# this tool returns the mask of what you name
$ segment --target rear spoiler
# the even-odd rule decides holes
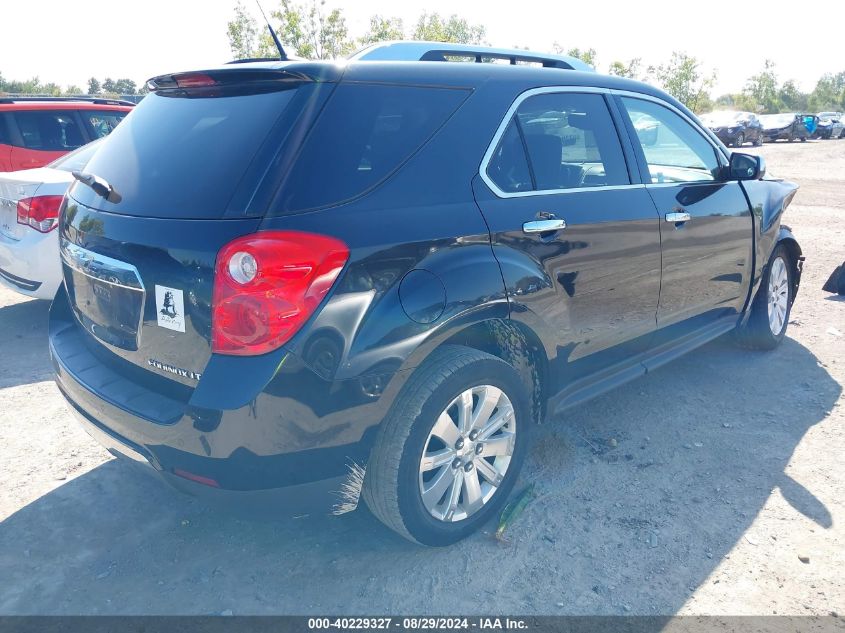
[[[215,92],[221,89],[250,86],[257,88],[265,87],[269,90],[284,88],[283,84],[296,84],[311,82],[335,82],[341,79],[344,69],[343,65],[323,62],[299,61],[284,62],[250,61],[245,60],[236,64],[226,64],[220,67],[202,70],[165,74],[147,80],[147,86],[150,91],[177,90],[181,91],[188,90],[203,89]]]

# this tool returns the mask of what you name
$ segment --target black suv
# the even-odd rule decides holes
[[[293,512],[353,510],[360,495],[379,520],[414,542],[442,546],[469,535],[503,506],[527,452],[532,426],[731,330],[747,346],[770,350],[783,339],[800,277],[801,248],[780,219],[797,186],[765,178],[761,159],[729,151],[680,103],[649,85],[585,71],[577,60],[482,48],[441,48],[418,55],[419,44],[374,48],[343,64],[323,62],[258,62],[156,77],[151,92],[103,143],[67,195],[59,226],[64,282],[50,313],[50,350],[59,388],[89,432],[113,452],[150,465],[176,487],[213,497],[269,503]],[[476,60],[505,59],[512,63],[445,63],[453,52]],[[648,131],[631,123],[650,120]]]

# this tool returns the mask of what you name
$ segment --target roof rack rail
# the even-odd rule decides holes
[[[507,49],[482,46],[423,41],[389,41],[375,43],[349,56],[349,61],[447,61],[454,57],[464,57],[473,58],[473,62],[480,63],[491,60],[507,60],[512,66],[519,62],[528,63],[538,63],[545,67],[593,72],[596,70],[581,60],[571,56],[555,55],[519,49]]]
[[[8,95],[0,97],[0,104],[8,104],[26,102],[88,102],[99,105],[120,105],[133,106],[137,103],[122,99],[115,99],[104,97],[78,96],[65,97],[45,96],[35,96],[31,95],[21,96]]]

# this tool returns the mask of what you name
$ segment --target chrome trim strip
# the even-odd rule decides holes
[[[132,265],[89,250],[79,246],[62,237],[60,247],[61,258],[67,265],[80,273],[100,282],[144,293],[147,292],[136,267]]]

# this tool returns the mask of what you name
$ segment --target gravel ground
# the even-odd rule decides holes
[[[827,276],[845,257],[845,140],[771,145],[760,148],[772,173],[798,181],[803,186],[786,216],[807,256],[804,278],[785,343],[772,353],[749,353],[721,340],[541,427],[520,485],[534,483],[536,496],[507,531],[504,544],[491,537],[496,525],[451,548],[436,550],[415,547],[382,528],[365,509],[338,518],[312,517],[288,521],[246,519],[208,509],[110,456],[76,426],[50,378],[45,329],[48,304],[0,291],[0,614],[303,614],[307,613],[698,614],[845,614],[845,417],[842,393],[845,363],[845,302],[820,291]]]

